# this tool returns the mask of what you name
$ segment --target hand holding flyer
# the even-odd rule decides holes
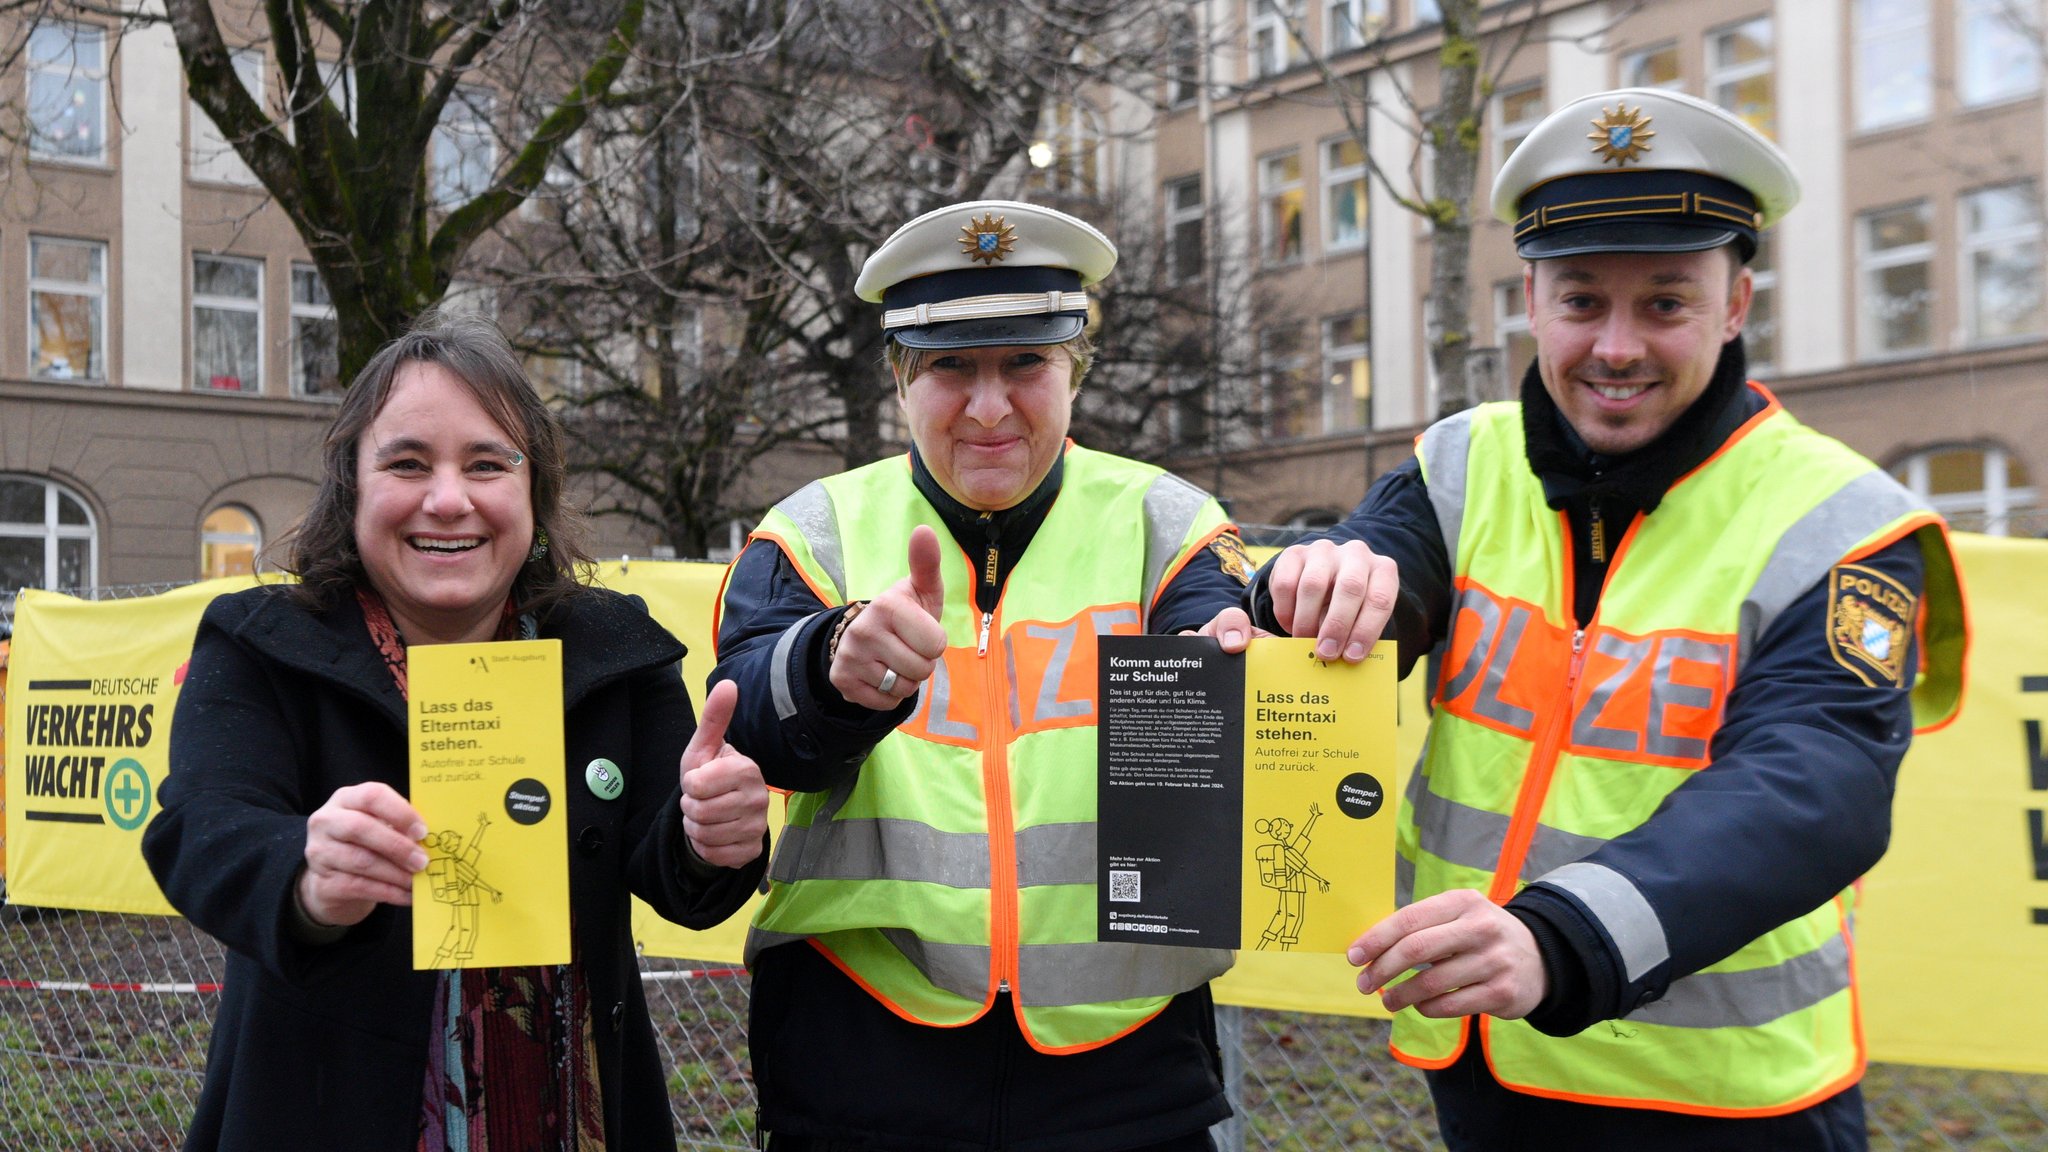
[[[565,963],[570,957],[566,815],[560,804],[563,793],[562,673],[559,640],[413,646],[410,650],[409,726],[412,803],[427,823],[427,867],[413,878],[413,956],[416,970]]]
[[[1357,933],[1393,910],[1394,817],[1385,785],[1393,779],[1394,685],[1392,644],[1381,643],[1358,665],[1316,659],[1313,639],[1256,639],[1239,658],[1203,637],[1102,637],[1099,644],[1103,720],[1098,732],[1100,778],[1098,816],[1098,933],[1105,940],[1282,951],[1343,952]]]

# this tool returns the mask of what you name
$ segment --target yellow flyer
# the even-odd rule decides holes
[[[1395,678],[1393,645],[1383,642],[1359,665],[1314,660],[1312,639],[1254,640],[1242,656],[1227,655],[1208,637],[1100,637],[1098,671],[1102,712],[1098,735],[1098,937],[1129,942],[1309,953],[1340,953],[1368,926],[1393,911]]]
[[[416,970],[567,963],[570,957],[561,654],[559,640],[414,646],[409,651],[410,800],[428,825],[428,866],[413,879],[413,957]]]

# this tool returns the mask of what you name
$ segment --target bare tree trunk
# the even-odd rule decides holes
[[[1466,373],[1467,352],[1471,346],[1469,267],[1471,240],[1471,214],[1478,165],[1481,117],[1486,94],[1480,91],[1481,51],[1476,35],[1481,0],[1442,0],[1443,39],[1440,51],[1440,98],[1427,126],[1433,144],[1435,195],[1428,205],[1433,226],[1430,304],[1425,333],[1438,387],[1437,417],[1448,416],[1476,404]]]

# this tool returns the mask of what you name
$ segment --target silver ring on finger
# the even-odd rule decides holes
[[[885,695],[891,694],[899,679],[897,672],[893,668],[885,668],[884,674],[877,685],[877,690]]]

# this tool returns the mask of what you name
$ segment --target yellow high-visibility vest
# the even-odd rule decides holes
[[[949,546],[944,562],[946,651],[907,722],[881,741],[853,776],[830,792],[793,794],[769,874],[771,888],[748,937],[749,959],[763,947],[807,939],[879,1001],[907,1020],[953,1027],[979,1018],[1007,987],[1027,1042],[1049,1054],[1076,1052],[1106,1044],[1154,1017],[1173,995],[1197,987],[1229,968],[1229,951],[1096,941],[1096,636],[1143,633],[1158,593],[1201,548],[1230,527],[1219,505],[1199,490],[1157,468],[1068,445],[1061,489],[987,619],[974,603],[980,560]],[[953,536],[913,483],[908,459],[901,456],[812,483],[773,509],[754,536],[774,540],[827,606],[875,597],[908,574],[907,542],[915,525],[931,525],[948,546]]]
[[[1872,597],[1900,596],[1907,623],[1845,638],[1857,660],[1893,662],[1891,682],[1908,682],[1906,627],[1917,621],[1922,662],[1911,695],[1918,725],[1945,724],[1960,704],[1966,631],[1957,568],[1940,518],[1862,456],[1798,423],[1773,399],[1706,463],[1676,482],[1652,515],[1639,515],[1620,539],[1593,621],[1573,621],[1572,547],[1564,514],[1550,510],[1526,458],[1519,404],[1488,404],[1433,426],[1418,444],[1424,474],[1453,565],[1457,602],[1443,649],[1428,746],[1398,818],[1397,899],[1402,903],[1452,889],[1474,888],[1503,903],[1536,879],[1570,891],[1601,921],[1633,981],[1669,956],[1657,913],[1629,878],[1583,858],[1646,821],[1670,792],[1708,764],[1710,743],[1749,651],[1785,608],[1825,579],[1867,579]],[[1865,1065],[1846,892],[1701,971],[1672,981],[1665,995],[1618,1022],[1560,1039],[1520,1023],[1481,1016],[1476,1027],[1494,1077],[1516,1091],[1583,1102],[1723,1116],[1768,1116],[1805,1108],[1857,1081]],[[1409,1009],[1397,1015],[1392,1044],[1398,1058],[1424,1068],[1448,1067],[1471,1039],[1471,1019],[1428,1020]],[[1926,573],[1916,619],[1909,590],[1854,562],[1912,534],[1922,546]]]

